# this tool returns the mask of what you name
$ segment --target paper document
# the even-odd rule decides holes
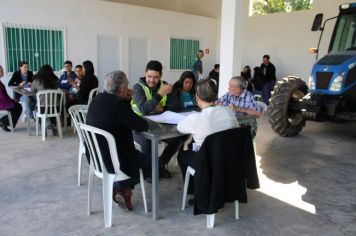
[[[152,115],[146,116],[144,117],[158,123],[172,124],[175,125],[177,124],[187,116],[190,114],[196,113],[196,111],[187,112],[179,113],[174,112],[170,111],[166,111],[166,112],[156,115]]]
[[[27,87],[24,88],[24,89],[29,92],[31,91],[31,88]]]

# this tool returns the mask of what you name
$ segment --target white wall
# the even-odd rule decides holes
[[[128,60],[129,51],[128,40],[129,36],[146,37],[149,39],[149,43],[150,59],[155,59],[161,61],[164,67],[163,78],[170,82],[175,82],[179,77],[182,71],[169,71],[169,42],[170,36],[175,36],[193,38],[199,39],[201,48],[210,48],[210,54],[205,56],[203,60],[204,66],[204,74],[208,74],[210,70],[216,62],[216,49],[217,21],[216,19],[142,7],[96,0],[33,0],[29,1],[19,0],[12,0],[10,1],[0,0],[0,22],[35,25],[54,26],[63,26],[66,28],[67,42],[67,59],[72,60],[74,64],[79,64],[88,59],[93,61],[95,66],[97,63],[97,35],[118,35],[121,39],[121,53],[120,58],[121,64],[120,69],[128,73],[129,69]],[[3,32],[0,30],[0,52],[4,50]],[[3,52],[0,56],[0,64],[4,66],[5,58]],[[129,78],[131,85],[139,78]],[[3,78],[2,81],[7,83],[8,78]]]
[[[324,20],[337,15],[339,10],[339,5],[346,2],[352,2],[352,0],[314,0],[312,10],[287,13],[278,13],[265,16],[257,16],[247,17],[245,28],[244,49],[242,63],[244,65],[250,65],[252,68],[261,64],[263,54],[270,54],[272,63],[277,67],[277,77],[281,78],[288,75],[295,75],[299,76],[307,81],[312,67],[315,62],[315,55],[309,54],[307,50],[311,47],[316,47],[319,38],[320,32],[313,32],[310,30],[316,13],[324,13]],[[335,20],[326,25],[326,30],[324,34],[320,51],[322,56],[327,52],[328,46]]]

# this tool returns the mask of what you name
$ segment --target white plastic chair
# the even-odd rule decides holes
[[[257,105],[258,106],[260,111],[261,111],[261,114],[259,118],[258,117],[257,126],[257,131],[258,133],[258,128],[259,128],[263,118],[264,113],[267,111],[267,106],[264,102],[260,101],[256,101]]]
[[[12,132],[14,132],[14,128],[12,118],[11,112],[10,112],[6,110],[0,110],[0,117],[7,116],[8,116],[9,123],[11,131]]]
[[[130,177],[123,173],[120,169],[120,165],[117,152],[115,139],[114,139],[113,135],[108,132],[85,124],[79,123],[79,127],[82,132],[84,140],[88,148],[90,155],[90,168],[89,172],[88,195],[88,215],[90,215],[92,210],[92,200],[94,185],[94,178],[95,176],[103,180],[103,193],[104,213],[104,217],[105,227],[111,227],[112,223],[112,206],[113,184],[116,181],[121,181],[129,179]],[[115,174],[108,173],[104,164],[99,145],[97,139],[97,135],[103,136],[107,141],[112,163],[114,168]],[[145,211],[147,215],[147,207],[145,189],[144,185],[144,181],[142,169],[140,169],[140,181],[142,192]]]
[[[181,210],[183,211],[185,210],[186,200],[190,176],[194,176],[195,174],[195,169],[191,168],[193,167],[188,166],[185,177],[184,187],[183,194],[183,199],[182,206]],[[207,215],[207,228],[209,228],[209,229],[214,227],[215,215],[216,214],[209,214],[211,215]],[[236,199],[235,204],[235,216],[236,220],[239,219],[239,203]]]
[[[69,114],[71,115],[74,127],[77,132],[79,138],[79,142],[78,161],[78,181],[77,185],[80,186],[81,184],[81,176],[82,162],[83,156],[86,152],[85,151],[84,140],[82,134],[80,130],[79,123],[86,123],[86,117],[87,105],[74,105],[69,108]]]
[[[99,92],[99,88],[94,88],[96,89],[92,89],[90,92],[88,99],[88,106],[90,104],[92,100]]]
[[[262,95],[258,94],[254,94],[256,95],[253,95],[255,101],[262,101],[263,100]]]
[[[58,133],[59,133],[59,137],[62,138],[62,129],[61,125],[60,116],[62,110],[64,93],[60,90],[44,90],[36,93],[37,106],[36,115],[36,136],[38,136],[39,117],[41,119],[42,141],[45,141],[46,135],[46,119],[52,117],[56,118]],[[44,104],[40,104],[43,100]],[[42,107],[43,111],[40,111]],[[42,96],[43,98],[41,102],[41,100]]]

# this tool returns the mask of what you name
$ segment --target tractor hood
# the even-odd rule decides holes
[[[355,70],[356,72],[356,51],[345,51],[347,52],[332,53],[325,56],[318,61],[313,67],[311,75],[309,79],[309,87],[311,92],[316,92],[331,95],[340,95],[352,87],[356,85]]]

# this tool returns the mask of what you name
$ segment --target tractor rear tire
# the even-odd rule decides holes
[[[278,134],[284,137],[289,137],[298,135],[299,133],[305,125],[305,120],[302,116],[301,111],[297,111],[291,107],[300,101],[298,100],[305,96],[308,92],[308,88],[303,80],[297,77],[287,77],[277,82],[272,93],[268,110],[270,118],[270,123],[274,131]]]

